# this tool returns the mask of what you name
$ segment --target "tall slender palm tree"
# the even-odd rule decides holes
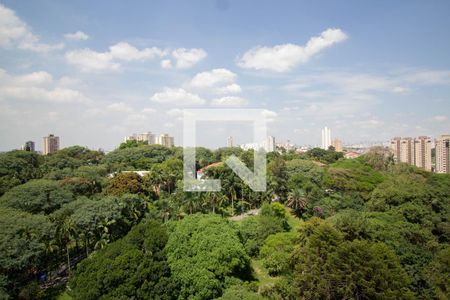
[[[205,195],[205,199],[204,204],[206,205],[210,205],[212,209],[212,213],[215,213],[216,211],[216,207],[220,207],[224,205],[223,204],[227,202],[228,199],[223,193],[219,192],[207,192]]]
[[[288,194],[288,197],[287,206],[293,209],[295,214],[300,218],[303,214],[305,211],[308,204],[309,200],[305,191],[301,189],[297,188],[292,191]]]

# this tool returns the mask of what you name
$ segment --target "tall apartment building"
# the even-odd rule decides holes
[[[59,137],[52,134],[47,135],[49,136],[43,138],[44,144],[43,154],[46,155],[54,153],[58,151],[60,146],[60,142]]]
[[[230,135],[227,139],[227,147],[233,147],[233,137],[231,136]]]
[[[28,141],[22,146],[22,150],[30,152],[35,152],[35,143],[32,141]]]
[[[125,142],[128,141],[133,140],[137,141],[146,142],[150,145],[157,144],[162,145],[168,147],[173,147],[174,145],[174,137],[170,136],[167,134],[156,135],[150,132],[145,132],[147,133],[143,133],[137,134],[135,133],[132,135],[125,137]]]
[[[450,172],[450,135],[442,135],[437,139],[436,140],[435,146],[436,152],[436,167],[435,169],[436,173],[445,173],[449,174]]]
[[[329,150],[328,149],[331,145],[331,131],[328,127],[324,127],[322,130],[322,143],[321,148],[325,150]]]
[[[333,139],[331,143],[331,146],[333,146],[336,152],[343,152],[343,150],[342,141],[338,139]]]
[[[138,141],[146,142],[149,144],[155,144],[155,135],[150,132],[145,132],[147,133],[142,133],[138,134],[134,133],[134,134],[125,138],[125,141],[133,140]]]
[[[272,152],[276,150],[276,148],[275,137],[271,136],[267,136],[266,142],[264,147],[267,153],[268,152]]]
[[[428,171],[432,171],[431,162],[431,155],[432,143],[431,138],[425,136],[421,136],[417,138],[405,137],[407,138],[396,137],[392,139],[390,144],[391,150],[394,155],[394,159],[397,163],[401,162],[416,166],[424,169]]]
[[[170,136],[167,134],[162,134],[159,136],[157,136],[156,140],[156,144],[162,145],[168,147],[173,147],[174,145],[174,138]]]
[[[418,167],[422,168],[428,171],[432,171],[432,163],[431,159],[432,142],[431,138],[426,136],[419,136],[418,138],[414,139],[414,153],[415,151],[414,165]]]

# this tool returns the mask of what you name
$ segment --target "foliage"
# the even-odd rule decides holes
[[[342,234],[327,223],[316,219],[313,219],[303,225],[300,242],[294,253],[294,280],[299,290],[301,296],[309,299],[313,298],[342,299],[356,298],[377,299],[391,298],[400,299],[412,299],[414,294],[408,289],[409,279],[394,252],[386,245],[382,243],[373,243],[361,240],[346,241],[342,239]]]
[[[235,285],[226,289],[223,294],[220,298],[217,298],[217,300],[240,300],[238,299],[247,300],[259,300],[266,299],[261,296],[255,291],[249,290],[246,286],[240,285]]]
[[[148,145],[148,142],[146,141],[128,140],[124,142],[123,142],[119,145],[119,149],[133,148],[136,147],[144,145]]]
[[[125,170],[131,168],[140,170],[142,169],[146,170],[150,169],[151,165],[162,162],[169,158],[174,157],[175,153],[175,149],[166,147],[159,145],[144,145],[136,147],[121,149],[117,149],[107,154],[101,162],[109,166],[116,171],[121,170]]]
[[[332,164],[327,171],[325,181],[330,188],[337,191],[348,192],[357,192],[363,199],[367,199],[369,196],[371,191],[375,189],[379,183],[381,183],[384,179],[383,175],[369,166],[362,163],[356,160],[345,160]]]
[[[268,271],[270,275],[277,275],[281,274],[289,269],[290,256],[294,248],[294,241],[296,237],[294,233],[288,232],[282,232],[280,233],[272,234],[266,239],[260,251],[260,257],[264,266]]]
[[[273,203],[272,205],[264,204],[261,210],[261,214],[256,216],[248,217],[241,222],[239,228],[239,233],[242,241],[247,252],[250,256],[257,256],[264,242],[269,235],[289,230],[289,226],[287,221],[286,212],[283,206],[278,203]]]
[[[59,208],[64,204],[73,200],[74,198],[73,194],[67,189],[62,186],[59,182],[50,180],[40,179],[32,180],[22,185],[14,187],[0,198],[0,205],[18,209],[33,213],[43,213],[47,214]]]
[[[23,280],[31,270],[35,270],[45,266],[46,262],[45,256],[48,244],[55,234],[54,227],[44,215],[33,215],[29,213],[9,208],[0,208],[0,269],[0,278],[2,278],[2,284],[5,284],[6,277],[2,277],[1,274],[7,275],[13,283],[17,279]],[[15,292],[15,285],[10,291]]]
[[[129,193],[130,194],[141,194],[144,192],[143,181],[140,175],[136,173],[132,172],[122,172],[117,174],[116,174],[108,181],[106,189],[106,193],[110,195],[120,195]]]
[[[161,224],[155,221],[144,221],[135,227],[122,239],[111,244],[82,261],[77,267],[69,282],[70,294],[73,298],[86,300],[93,299],[172,299],[176,297],[177,288],[172,279],[167,261],[165,247],[168,237],[166,230]]]
[[[181,286],[180,293],[180,299],[211,299],[220,296],[222,292],[230,284],[248,276],[249,266],[249,259],[239,239],[237,230],[226,220],[216,215],[203,215],[195,214],[173,224],[167,246],[169,264],[175,281]]]
[[[448,299],[450,295],[450,246],[447,245],[446,247],[438,252],[433,260],[427,268],[426,273],[435,294],[438,299]]]
[[[24,151],[15,150],[4,153],[0,153],[0,196],[2,195],[11,188],[15,186],[26,182],[32,179],[40,178],[41,173],[39,168],[42,160],[41,156],[35,153]]]
[[[343,154],[341,152],[337,152],[332,149],[326,150],[319,148],[314,148],[312,149],[307,151],[306,154],[307,157],[317,160],[324,163],[333,163],[337,161],[342,158],[343,158]]]

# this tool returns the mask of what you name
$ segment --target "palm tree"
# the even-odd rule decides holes
[[[287,206],[293,209],[296,216],[300,218],[303,214],[308,204],[309,200],[305,191],[297,188],[288,194],[288,197]]]
[[[228,199],[223,193],[219,192],[207,192],[205,196],[205,200],[204,204],[209,205],[211,205],[212,209],[212,213],[215,213],[216,209],[216,207],[221,207]]]
[[[188,207],[189,213],[189,214],[193,214],[194,209],[196,208],[201,200],[201,196],[200,193],[194,192],[185,192],[184,195],[183,203]]]
[[[77,229],[75,223],[74,223],[69,219],[67,219],[58,230],[58,233],[61,244],[63,243],[65,244],[67,261],[68,269],[69,275],[71,271],[70,254],[70,246],[73,242],[77,240]]]

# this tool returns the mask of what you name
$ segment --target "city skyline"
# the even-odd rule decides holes
[[[365,141],[388,141],[394,136],[439,136],[450,131],[450,63],[447,58],[450,48],[450,40],[445,38],[450,22],[446,12],[450,10],[449,1],[394,3],[385,1],[374,4],[351,1],[344,4],[329,3],[326,11],[319,5],[306,2],[273,3],[265,1],[244,3],[228,0],[179,2],[174,6],[164,2],[138,3],[132,6],[111,2],[106,9],[98,3],[87,9],[86,2],[13,1],[5,0],[0,5],[0,152],[21,147],[25,141],[35,140],[37,149],[44,148],[39,137],[51,131],[63,137],[61,147],[78,144],[94,149],[114,149],[126,134],[151,128],[156,132],[169,132],[177,141],[181,141],[181,114],[183,108],[265,108],[269,134],[281,140],[300,145],[320,145],[320,129],[327,126],[339,133],[339,139],[346,143]],[[220,123],[212,133],[204,132],[199,143],[213,148],[220,147],[227,136],[237,136],[239,129]],[[248,24],[248,15],[256,14],[252,21]],[[122,22],[121,15],[132,21]],[[25,126],[23,120],[31,121]]]

